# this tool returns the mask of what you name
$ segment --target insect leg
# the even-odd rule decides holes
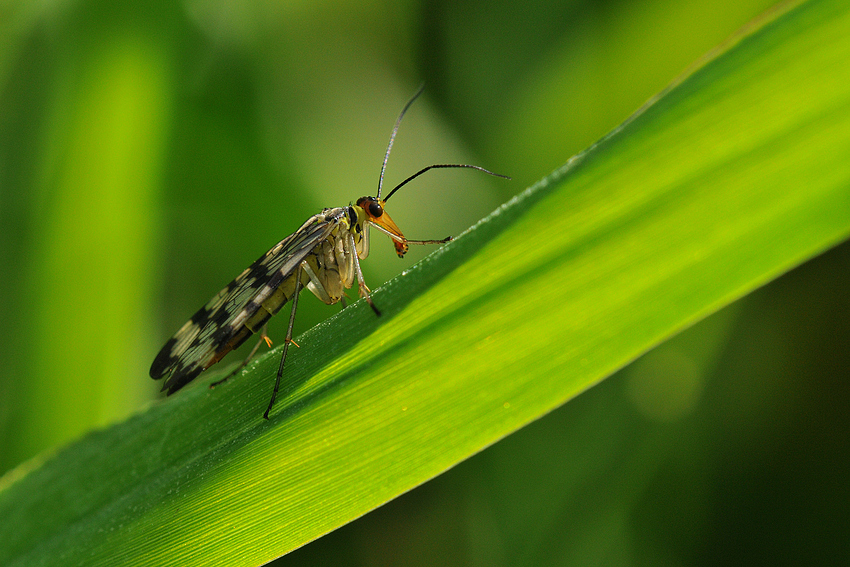
[[[425,245],[432,244],[441,244],[449,242],[453,240],[453,236],[449,236],[445,238],[438,240],[411,240],[407,239],[406,242],[409,244]]]
[[[302,269],[306,272],[310,280],[306,287],[310,291],[320,300],[326,304],[331,305],[337,301],[331,298],[321,280],[314,270],[310,266],[306,260],[301,263]]]
[[[261,330],[259,339],[248,355],[236,369],[223,378],[210,384],[209,388],[211,389],[223,383],[246,367],[247,365],[252,359],[263,342],[265,342],[270,347],[272,343],[267,334],[267,324],[264,324]]]
[[[361,269],[358,256],[357,254],[352,254],[353,266],[354,271],[359,287],[360,298],[361,297],[365,299],[378,317],[382,314],[373,303],[370,296],[370,291],[366,285]],[[353,251],[355,249],[353,237],[349,232],[347,237],[351,240],[350,247]]]
[[[274,404],[277,395],[288,350],[289,345],[292,341],[292,334],[299,295],[302,288],[301,278],[303,261],[298,267],[295,274],[296,285],[292,301],[293,303],[287,332],[283,347],[283,351],[279,367],[273,392],[268,406],[263,416],[267,421],[269,419],[268,415]]]

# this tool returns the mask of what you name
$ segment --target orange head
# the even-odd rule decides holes
[[[392,238],[398,257],[403,257],[408,250],[408,245],[407,240],[394,222],[384,210],[385,201],[379,198],[371,197],[362,197],[356,201],[356,205],[362,208],[365,214],[366,220],[376,226]]]

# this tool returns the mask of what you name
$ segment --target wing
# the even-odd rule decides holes
[[[322,241],[330,235],[345,210],[340,208],[327,210],[308,219],[300,229],[277,244],[232,281],[195,314],[164,346],[155,359],[150,370],[151,377],[157,380],[169,375],[161,390],[168,390],[169,395],[183,387],[207,368],[217,353],[257,310],[260,306],[288,276],[292,274],[303,259]]]

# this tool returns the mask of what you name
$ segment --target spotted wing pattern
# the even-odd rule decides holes
[[[294,273],[300,262],[321,242],[328,237],[345,214],[345,208],[325,209],[307,220],[300,229],[277,244],[232,281],[195,314],[163,347],[152,364],[150,374],[152,378],[159,379],[169,376],[161,389],[170,395],[189,383],[215,361],[216,354],[225,347],[233,336],[287,277]]]

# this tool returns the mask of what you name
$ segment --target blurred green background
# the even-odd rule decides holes
[[[146,372],[160,346],[192,313],[259,255],[323,207],[340,206],[374,190],[394,117],[422,80],[427,88],[402,125],[386,175],[390,185],[431,162],[471,162],[513,176],[511,184],[465,171],[436,171],[405,188],[391,203],[391,215],[410,238],[436,238],[458,233],[614,127],[700,56],[771,5],[771,1],[375,2],[149,2],[135,4],[110,1],[5,2],[0,9],[0,279],[4,301],[0,367],[0,471],[140,409],[159,389]],[[281,560],[281,564],[521,565],[841,564],[850,560],[848,401],[850,247],[845,243],[687,331],[574,401],[415,491]],[[373,289],[428,253],[417,248],[402,262],[377,234],[364,273]],[[336,310],[306,296],[298,311],[297,334]],[[287,323],[280,318],[270,328],[273,339],[282,337]]]

